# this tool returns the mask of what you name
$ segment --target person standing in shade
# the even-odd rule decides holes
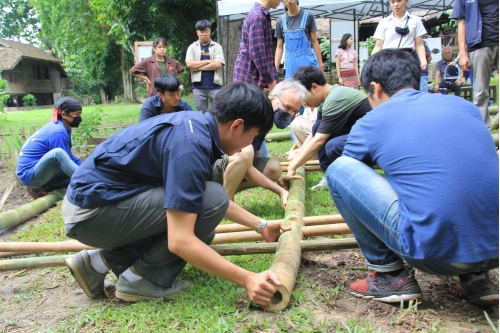
[[[451,18],[458,20],[458,32],[459,54],[460,67],[465,71],[472,69],[472,75],[474,98],[474,103],[479,109],[482,115],[484,122],[488,128],[491,126],[490,116],[488,111],[489,97],[489,85],[492,68],[498,65],[499,61],[499,4],[497,0],[456,0],[454,4],[454,9]]]
[[[146,82],[147,90],[147,98],[157,94],[153,84],[157,77],[163,74],[167,74],[168,73],[178,77],[184,70],[183,66],[177,61],[171,58],[165,56],[167,51],[167,43],[165,39],[160,37],[155,39],[153,42],[153,55],[144,59],[132,67],[129,72],[134,76]]]
[[[423,36],[427,33],[420,18],[414,15],[410,15],[406,8],[408,0],[390,0],[390,5],[393,13],[380,21],[375,32],[374,37],[376,40],[376,44],[372,52],[372,56],[383,49],[393,48],[402,49],[409,52],[416,51],[422,72],[427,68],[427,63],[425,47],[423,41]]]
[[[67,187],[70,181],[71,176],[82,162],[81,160],[72,154],[71,128],[77,128],[82,120],[82,106],[77,100],[71,97],[64,97],[54,104],[52,116],[51,120],[28,139],[21,148],[18,157],[16,169],[16,174],[19,180],[24,186],[28,187],[28,192],[35,200],[47,194],[48,192]]]
[[[222,67],[225,63],[223,51],[221,45],[211,40],[210,36],[212,24],[207,20],[199,20],[195,26],[199,40],[191,44],[188,48],[186,55],[186,66],[191,70],[191,78],[194,100],[198,111],[208,111],[209,100],[211,104],[215,96],[222,87]]]
[[[290,79],[298,67],[310,65],[320,69],[324,73],[324,66],[320,49],[317,37],[317,29],[314,17],[309,11],[299,8],[299,0],[284,0],[286,12],[276,21],[275,37],[277,38],[277,45],[275,55],[275,67],[279,68],[280,62],[285,49],[286,56],[284,65],[285,71],[285,79]]]
[[[354,43],[354,40],[351,34],[348,33],[343,35],[340,44],[336,53],[336,63],[338,74],[338,80],[339,84],[344,86],[351,87],[357,89],[360,84],[360,80],[358,68],[358,55],[356,51],[352,47]]]

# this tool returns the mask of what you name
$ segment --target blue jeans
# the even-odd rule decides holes
[[[421,75],[420,82],[420,91],[423,92],[428,92],[428,76],[426,75]]]
[[[259,150],[260,155],[263,157],[268,157],[268,152],[266,144],[266,143],[265,139],[262,144],[260,149]]]
[[[78,166],[62,148],[56,148],[51,150],[47,153],[35,164],[33,177],[29,183],[25,185],[30,188],[37,188],[42,187],[47,191],[51,191],[62,188],[66,188],[69,184],[72,175],[76,170]]]
[[[381,272],[389,272],[403,268],[403,260],[411,266],[425,272],[432,274],[450,276],[488,270],[498,267],[498,259],[471,263],[432,264],[412,259],[404,254],[399,243],[399,229],[400,219],[397,194],[386,179],[365,164],[353,158],[341,156],[327,168],[326,175],[329,190],[338,209],[357,241],[360,248],[367,260],[367,265],[370,270]]]

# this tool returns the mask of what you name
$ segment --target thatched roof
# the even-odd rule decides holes
[[[0,39],[0,69],[5,70],[11,70],[20,62],[22,58],[28,58],[47,61],[56,63],[61,64],[62,62],[51,54],[48,53],[36,47],[31,45],[4,39]]]

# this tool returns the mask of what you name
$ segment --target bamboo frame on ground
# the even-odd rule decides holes
[[[26,269],[31,269],[49,267],[64,266],[64,260],[72,255],[58,255],[60,256],[37,257],[1,260],[0,263],[0,271],[6,271]],[[241,244],[223,245],[211,246],[215,251],[224,256],[237,255],[248,255],[255,254],[274,253],[279,243],[275,242],[273,243]],[[300,244],[302,251],[311,251],[336,250],[354,248],[358,247],[356,240],[353,238],[339,239],[315,240],[301,241]]]

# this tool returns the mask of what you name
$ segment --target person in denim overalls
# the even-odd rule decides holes
[[[288,0],[285,2],[287,9],[287,13],[284,13],[277,22],[275,36],[278,40],[275,56],[275,65],[278,69],[283,53],[283,42],[285,46],[285,79],[290,79],[299,66],[304,66],[311,65],[318,68],[323,72],[324,68],[318,41],[316,35],[316,25],[313,17],[309,15],[309,11],[298,8],[298,0]],[[302,16],[299,29],[294,29],[294,20],[295,16],[299,21]]]

